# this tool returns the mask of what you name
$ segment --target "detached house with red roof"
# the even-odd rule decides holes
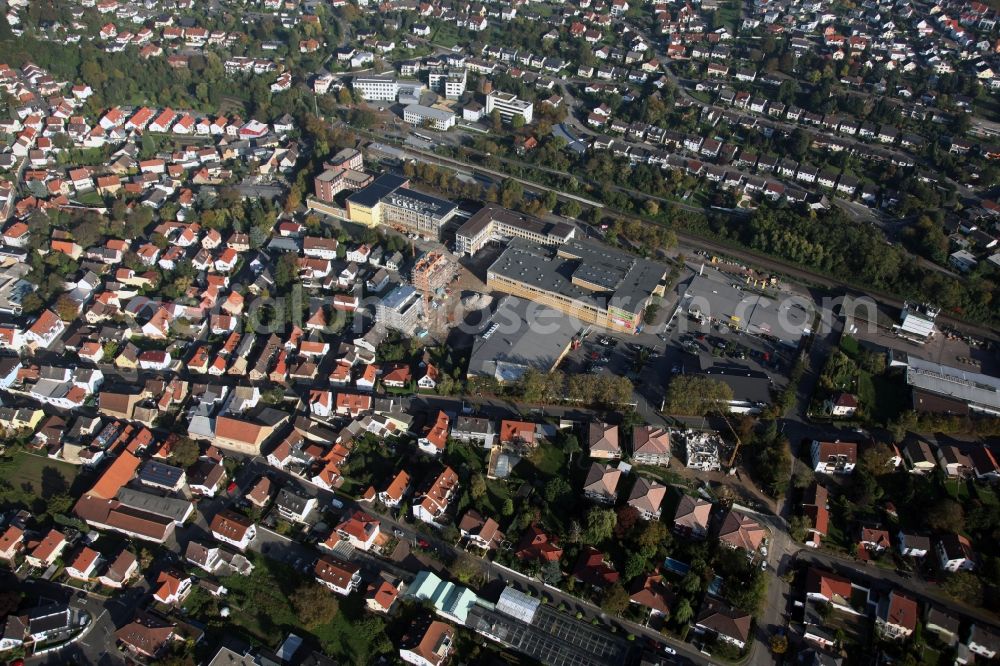
[[[434,480],[424,493],[415,498],[412,509],[412,514],[414,518],[429,524],[436,524],[436,520],[446,512],[458,486],[458,475],[449,467],[445,467]]]
[[[256,527],[252,520],[231,510],[225,509],[215,515],[210,526],[213,537],[219,541],[235,547],[242,551],[246,549],[256,536]]]
[[[731,548],[737,548],[745,550],[751,553],[757,551],[761,544],[765,535],[764,529],[753,519],[737,511],[730,509],[723,517],[719,533],[719,538],[721,545]]]
[[[361,579],[358,566],[329,554],[325,554],[318,559],[314,568],[314,574],[317,581],[321,584],[339,595],[347,596],[359,586]]]
[[[448,438],[450,423],[450,419],[444,411],[439,411],[434,422],[429,424],[424,434],[418,441],[418,447],[424,454],[437,456],[443,452]]]
[[[24,533],[21,528],[11,525],[4,532],[0,537],[0,558],[12,563],[16,557],[24,548]]]
[[[814,568],[810,568],[807,573],[805,590],[807,599],[828,604],[841,611],[859,616],[862,613],[852,607],[851,602],[854,587],[850,580],[833,573]]]
[[[561,559],[563,552],[555,537],[548,534],[536,524],[532,524],[523,534],[515,552],[516,557],[521,560],[540,560],[544,562],[557,562]]]
[[[30,346],[48,348],[65,330],[65,324],[60,317],[50,310],[46,309],[39,316],[36,320],[24,334],[25,342]]]
[[[26,561],[30,566],[42,569],[52,565],[61,555],[68,543],[64,535],[58,531],[52,528],[41,541],[32,546],[26,557]]]
[[[154,597],[158,602],[169,605],[180,605],[190,592],[192,585],[192,579],[186,575],[175,572],[170,572],[164,571],[159,574],[156,583],[157,587]]]
[[[375,543],[380,533],[380,521],[361,510],[356,510],[345,520],[336,526],[336,533],[342,538],[347,540],[351,545],[360,550],[368,552]]]
[[[72,558],[72,562],[66,568],[66,573],[71,577],[80,580],[89,580],[95,577],[97,568],[103,563],[103,559],[98,552],[88,547],[84,547]]]
[[[857,444],[852,442],[822,442],[814,439],[811,446],[811,458],[813,466],[815,472],[825,474],[849,474],[853,473],[857,460]]]
[[[881,637],[893,640],[906,639],[912,635],[917,625],[919,610],[917,601],[913,598],[896,591],[892,592],[880,601],[876,614],[876,628]]]
[[[806,546],[816,548],[821,544],[822,539],[827,533],[829,526],[828,493],[826,488],[818,484],[814,483],[812,487],[805,492],[803,498],[803,512],[811,521],[811,526],[808,530],[805,542]]]
[[[404,498],[410,486],[410,475],[405,471],[399,471],[389,485],[377,495],[378,501],[387,507],[392,508],[398,506]]]

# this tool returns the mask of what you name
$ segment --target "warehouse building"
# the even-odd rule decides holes
[[[635,333],[641,328],[643,313],[654,297],[664,295],[667,271],[664,265],[625,253],[595,242],[574,239],[554,249],[539,246],[516,238],[487,271],[487,285],[490,289],[507,293],[553,308],[575,319],[578,323],[594,325],[618,331]]]
[[[706,319],[746,333],[771,337],[786,345],[797,346],[802,336],[810,333],[814,312],[812,303],[803,298],[788,296],[776,301],[733,282],[730,278],[710,269],[701,274],[695,275],[687,285],[681,288],[680,309],[692,316]]]
[[[524,299],[508,296],[500,301],[494,314],[476,334],[470,358],[468,376],[489,376],[502,383],[517,381],[531,368],[545,373],[553,371],[571,348],[574,341],[581,332],[575,321],[552,309],[534,304]]]

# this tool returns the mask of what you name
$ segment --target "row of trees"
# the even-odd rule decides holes
[[[581,403],[587,405],[619,406],[632,403],[634,385],[626,378],[608,374],[574,374],[567,379],[566,375],[560,371],[545,373],[531,368],[522,376],[513,389],[515,395],[526,402],[558,404],[565,401]]]

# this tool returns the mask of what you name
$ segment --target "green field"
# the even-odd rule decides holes
[[[69,493],[79,473],[79,468],[70,464],[19,451],[0,459],[0,507],[13,507],[26,508],[37,514],[46,512],[48,504],[47,500],[56,495]]]

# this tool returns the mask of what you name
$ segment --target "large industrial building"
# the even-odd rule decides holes
[[[584,325],[594,325],[618,331],[636,333],[641,326],[644,311],[654,297],[664,295],[667,269],[665,265],[629,254],[592,241],[573,239],[554,249],[515,239],[487,271],[487,285],[490,289],[507,293],[553,308]]]
[[[519,238],[543,245],[561,245],[574,238],[576,230],[573,226],[562,222],[548,223],[493,204],[488,204],[471,216],[456,232],[455,253],[473,255],[491,242],[506,242],[514,238]]]
[[[405,178],[390,174],[384,174],[362,190],[352,193],[347,199],[348,218],[353,222],[370,227],[381,225],[389,226],[404,232],[412,232],[428,238],[440,240],[442,227],[457,213],[457,206],[452,202],[409,189],[409,181]]]
[[[680,288],[680,309],[692,316],[710,320],[750,334],[770,336],[789,346],[797,346],[802,336],[810,332],[814,313],[808,300],[790,297],[774,300],[736,284],[729,278],[712,269],[706,269],[703,274],[695,275],[687,285]]]
[[[912,388],[913,406],[916,411],[933,413],[965,415],[975,413],[993,416],[1000,416],[1000,378],[947,366],[923,360],[910,356],[906,361],[906,382]]]
[[[469,362],[468,376],[489,376],[503,383],[516,381],[531,368],[547,373],[553,371],[572,346],[574,340],[581,332],[575,321],[550,308],[537,305],[523,299],[507,296],[500,301],[492,318],[482,326],[475,338]]]

